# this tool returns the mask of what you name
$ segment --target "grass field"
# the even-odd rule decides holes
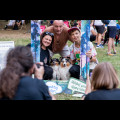
[[[98,48],[96,49],[97,53],[97,56],[99,63],[102,62],[108,62],[112,63],[112,64],[115,68],[118,74],[119,79],[120,81],[120,44],[118,44],[118,46],[116,48],[117,54],[113,56],[108,56],[107,54],[107,50],[108,48],[106,44],[104,47],[105,48]]]
[[[31,42],[31,34],[29,33],[25,33],[25,31],[4,31],[0,30],[0,41],[13,41],[15,42],[15,46],[20,45],[26,45]],[[107,48],[108,48],[106,44],[104,47],[105,48],[100,48],[96,49],[97,53],[97,58],[99,62],[99,63],[104,62],[111,62],[117,71],[119,79],[120,81],[120,44],[118,44],[117,48],[116,46],[117,54],[114,56],[108,56],[107,53]],[[72,95],[70,95],[62,93],[63,94],[59,94],[55,95],[55,96],[57,100],[80,100],[80,98],[72,97]],[[59,55],[57,54],[53,57],[59,57]],[[72,42],[68,42],[69,47],[71,43]]]

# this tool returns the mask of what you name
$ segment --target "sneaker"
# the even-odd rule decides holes
[[[115,55],[111,53],[107,53],[108,56],[113,56]]]
[[[103,48],[105,47],[101,44],[99,45],[97,45],[96,48]]]
[[[97,43],[95,43],[93,44],[97,45]]]
[[[114,50],[113,54],[117,54],[116,50],[115,52]]]
[[[96,48],[100,48],[100,45],[97,45]]]
[[[106,54],[109,56],[114,56],[114,54],[110,53],[111,54]]]
[[[105,47],[101,44],[100,43],[101,48],[103,48]]]

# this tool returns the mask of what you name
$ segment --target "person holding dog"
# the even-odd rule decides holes
[[[52,25],[46,28],[43,32],[44,33],[41,33],[41,35],[45,33],[44,32],[49,32],[54,33],[54,42],[52,44],[52,48],[50,52],[50,56],[52,57],[53,55],[58,53],[63,57],[69,57],[70,55],[69,46],[68,48],[67,42],[69,39],[72,43],[74,41],[72,40],[71,40],[69,35],[68,32],[69,28],[65,25],[64,26],[64,21],[62,20],[54,20]]]
[[[7,57],[6,67],[1,71],[0,76],[0,100],[52,100],[54,99],[55,101],[55,97],[49,92],[48,88],[42,79],[43,79],[44,69],[43,64],[42,62],[38,63],[36,63],[40,65],[40,68],[37,67],[35,63],[34,65],[32,53],[29,47],[23,46],[17,46],[9,51]],[[35,78],[31,78],[32,74],[34,74]]]
[[[70,56],[71,62],[73,65],[70,69],[69,71],[71,75],[71,77],[74,77],[78,79],[80,78],[80,59],[79,55],[80,57],[80,53],[81,37],[81,33],[80,29],[76,27],[73,27],[69,29],[68,32],[71,38],[74,42],[70,47]],[[97,59],[96,57],[97,53],[91,41],[90,44],[90,52],[89,50],[86,54],[88,58],[89,56],[90,60],[90,67],[91,71],[92,71],[97,63],[98,63]],[[96,64],[94,64],[95,62]]]

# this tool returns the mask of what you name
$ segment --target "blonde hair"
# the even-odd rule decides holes
[[[105,62],[98,64],[94,69],[92,75],[91,80],[92,78],[91,83],[92,90],[105,89],[110,89],[117,88],[119,85],[119,81],[116,71],[111,63],[107,62]]]

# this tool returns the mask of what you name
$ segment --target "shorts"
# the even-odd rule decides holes
[[[65,46],[61,52],[57,53],[53,53],[53,52],[49,50],[50,54],[50,57],[53,57],[54,54],[59,54],[63,57],[67,57],[70,56],[70,51],[68,45],[65,45]]]
[[[91,42],[96,40],[96,36],[94,35],[90,35],[90,40]]]
[[[108,37],[111,38],[115,38],[117,31],[117,27],[115,26],[108,26]]]
[[[99,25],[101,26],[95,26],[95,27],[97,31],[97,33],[103,34],[105,30],[105,29],[104,25]]]

